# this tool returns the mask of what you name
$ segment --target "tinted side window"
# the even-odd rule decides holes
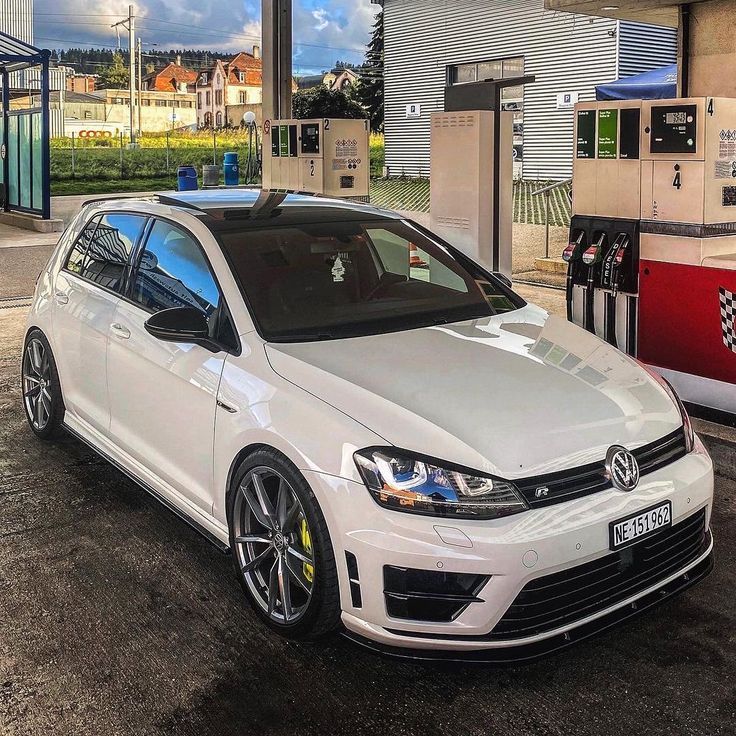
[[[68,270],[79,275],[82,270],[84,258],[90,241],[98,224],[99,218],[95,217],[87,223],[74,245],[68,256],[65,266]]]
[[[146,217],[127,214],[107,214],[102,217],[86,252],[81,269],[82,276],[106,288],[120,292],[123,288],[126,268],[131,252],[143,229]]]
[[[141,255],[131,298],[147,309],[155,311],[176,307],[188,306],[199,308],[209,316],[218,308],[220,296],[218,288],[204,255],[198,243],[184,231],[167,222],[157,221],[151,231]]]

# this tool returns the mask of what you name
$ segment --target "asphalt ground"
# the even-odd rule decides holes
[[[18,358],[26,309],[0,309],[0,733],[4,736],[154,734],[357,734],[630,735],[662,736],[736,734],[736,490],[732,447],[716,439],[715,451],[724,475],[718,475],[713,520],[717,551],[713,575],[679,598],[618,629],[534,664],[516,667],[417,664],[388,659],[362,649],[339,636],[314,644],[289,643],[268,632],[247,607],[227,557],[86,447],[69,436],[52,445],[41,442],[27,429],[20,404]]]

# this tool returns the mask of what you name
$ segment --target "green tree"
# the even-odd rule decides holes
[[[353,91],[352,95],[365,109],[370,120],[371,131],[381,132],[384,124],[384,46],[383,23],[383,10],[377,14],[373,29],[371,39],[367,48],[364,66],[358,70],[361,75]]]
[[[296,91],[292,99],[292,113],[294,118],[300,119],[323,118],[367,118],[366,112],[358,103],[340,90],[329,90],[324,84],[314,88]]]
[[[111,65],[102,69],[99,75],[100,84],[102,88],[113,89],[120,89],[127,88],[129,84],[129,70],[126,66],[121,53],[117,52],[113,56]]]

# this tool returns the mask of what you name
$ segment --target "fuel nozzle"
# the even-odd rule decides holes
[[[585,306],[584,327],[591,333],[595,334],[595,317],[594,312],[595,308],[594,295],[595,277],[599,270],[598,265],[601,262],[603,250],[606,239],[605,233],[601,232],[593,240],[589,246],[582,254],[582,263],[587,266],[587,280],[585,296]]]
[[[563,260],[567,263],[576,260],[580,257],[580,251],[584,240],[585,234],[583,230],[579,230],[576,237],[571,237],[570,241],[563,251],[562,256]]]
[[[592,267],[596,265],[601,261],[603,248],[606,238],[605,233],[600,233],[598,238],[594,240],[588,248],[582,253],[582,260],[585,265]]]

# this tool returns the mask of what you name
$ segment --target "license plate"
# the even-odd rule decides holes
[[[610,523],[609,527],[610,545],[610,550],[620,550],[672,525],[672,503],[668,501],[649,509],[638,512],[626,518]]]

